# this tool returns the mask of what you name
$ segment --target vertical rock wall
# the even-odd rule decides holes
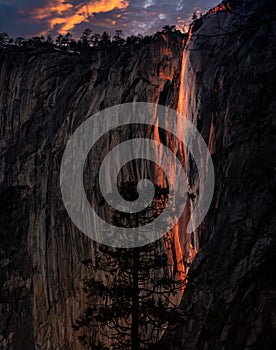
[[[176,106],[179,81],[180,60],[182,49],[182,38],[175,34],[170,35],[159,35],[151,42],[140,47],[131,47],[104,53],[98,52],[73,56],[63,53],[44,53],[20,50],[4,51],[0,53],[0,129],[1,161],[0,183],[1,201],[0,228],[1,232],[0,251],[1,272],[0,279],[0,305],[1,309],[0,326],[0,349],[79,349],[80,345],[72,329],[72,324],[79,316],[86,306],[81,281],[89,273],[81,261],[97,254],[98,249],[97,244],[91,241],[76,229],[68,216],[62,203],[59,182],[60,161],[67,141],[78,125],[94,113],[112,105],[133,101],[146,101]],[[115,140],[110,140],[103,147],[107,148]]]
[[[271,1],[254,2],[250,1],[233,2],[229,1],[233,11],[213,11],[195,24],[185,55],[185,71],[183,85],[183,105],[187,116],[198,128],[205,139],[211,152],[216,174],[216,186],[212,206],[201,228],[201,248],[191,267],[188,277],[188,284],[181,303],[183,321],[177,325],[172,325],[158,348],[191,350],[198,349],[273,349],[276,343],[275,332],[276,302],[275,295],[275,223],[275,105],[274,101],[275,85],[273,78],[275,74],[275,25],[272,5]],[[198,184],[190,167],[190,180],[194,193],[198,191]]]

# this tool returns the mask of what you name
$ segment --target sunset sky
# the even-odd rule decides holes
[[[167,24],[179,24],[188,22],[193,12],[198,9],[203,12],[207,10],[212,6],[220,2],[215,0],[67,0],[0,0],[0,32],[8,32],[12,37],[21,36],[26,37],[49,33],[53,34],[71,31],[77,38],[84,29],[89,27],[96,33],[101,33],[105,30],[112,34],[117,29],[122,29],[125,34],[150,34],[155,32]]]

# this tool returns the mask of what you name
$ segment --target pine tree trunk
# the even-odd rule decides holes
[[[140,350],[139,328],[139,292],[138,277],[139,269],[139,248],[135,248],[133,254],[133,288],[132,293],[133,291],[132,298],[132,315],[131,336],[131,349],[134,350]]]

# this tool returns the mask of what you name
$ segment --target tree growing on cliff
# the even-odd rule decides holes
[[[177,25],[167,25],[162,28],[162,32],[167,34],[168,33],[173,33],[177,31],[176,26]]]
[[[55,40],[57,45],[60,46],[62,45],[62,43],[64,36],[61,34],[59,34],[56,39],[57,40]]]
[[[15,41],[15,45],[19,47],[22,47],[26,42],[26,40],[22,37],[16,37]]]
[[[181,316],[175,305],[175,297],[185,285],[185,278],[178,279],[169,275],[168,269],[173,267],[168,263],[168,257],[166,253],[153,254],[152,247],[142,250],[137,248],[124,251],[113,250],[105,251],[92,262],[92,260],[85,261],[86,266],[96,272],[98,276],[113,275],[112,280],[108,282],[96,277],[84,280],[84,290],[88,297],[89,304],[84,313],[72,326],[76,330],[91,327],[102,336],[111,341],[113,349],[124,349],[139,350],[143,346],[156,342],[166,327],[168,322],[175,322],[176,319],[180,320]],[[79,338],[85,345],[94,346],[104,346],[104,342],[97,342],[95,335],[90,335],[86,332]],[[167,269],[166,275],[160,272]]]
[[[100,34],[96,33],[95,33],[91,35],[91,43],[93,47],[97,47],[99,46],[100,38],[101,38]]]
[[[87,295],[88,305],[83,315],[78,318],[73,326],[74,330],[82,330],[84,335],[79,336],[80,341],[94,349],[96,345],[104,349],[104,342],[97,341],[97,335],[107,339],[112,345],[112,349],[125,349],[138,350],[157,341],[169,322],[180,320],[182,316],[176,307],[176,301],[180,296],[186,282],[181,269],[181,261],[172,261],[162,247],[162,241],[144,247],[131,249],[116,249],[105,247],[100,247],[101,252],[95,258],[84,261],[85,265],[94,272],[95,277],[83,280],[84,290]],[[137,219],[137,223],[143,224],[152,218],[152,208],[149,207],[147,211]],[[159,196],[163,202],[165,191],[160,188]],[[94,330],[92,336],[86,331],[91,326]]]
[[[105,31],[104,31],[101,36],[100,39],[100,46],[105,47],[105,46],[109,46],[111,42],[110,35]]]
[[[122,30],[116,30],[115,34],[113,38],[113,43],[116,43],[114,44],[120,46],[123,45],[125,43],[125,39],[123,38],[124,34]]]
[[[0,44],[4,45],[8,44],[9,40],[9,36],[6,32],[2,32],[1,34],[0,32]]]
[[[64,36],[62,40],[62,45],[65,45],[63,46],[69,47],[71,44],[73,39],[73,35],[69,32],[67,32]]]
[[[50,46],[52,46],[54,42],[54,41],[51,35],[48,35],[46,39],[46,44]]]
[[[82,45],[86,47],[90,46],[91,42],[91,38],[92,30],[90,28],[86,28],[83,32],[83,33],[80,39],[81,39]]]
[[[136,35],[132,35],[127,37],[126,41],[126,45],[137,45],[141,43],[142,41],[143,43],[144,37],[140,34]]]

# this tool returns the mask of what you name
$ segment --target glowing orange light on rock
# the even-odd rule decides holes
[[[210,12],[211,13],[218,13],[222,11],[227,11],[225,10],[231,11],[231,7],[229,3],[224,3],[226,4],[220,4],[213,8]]]

